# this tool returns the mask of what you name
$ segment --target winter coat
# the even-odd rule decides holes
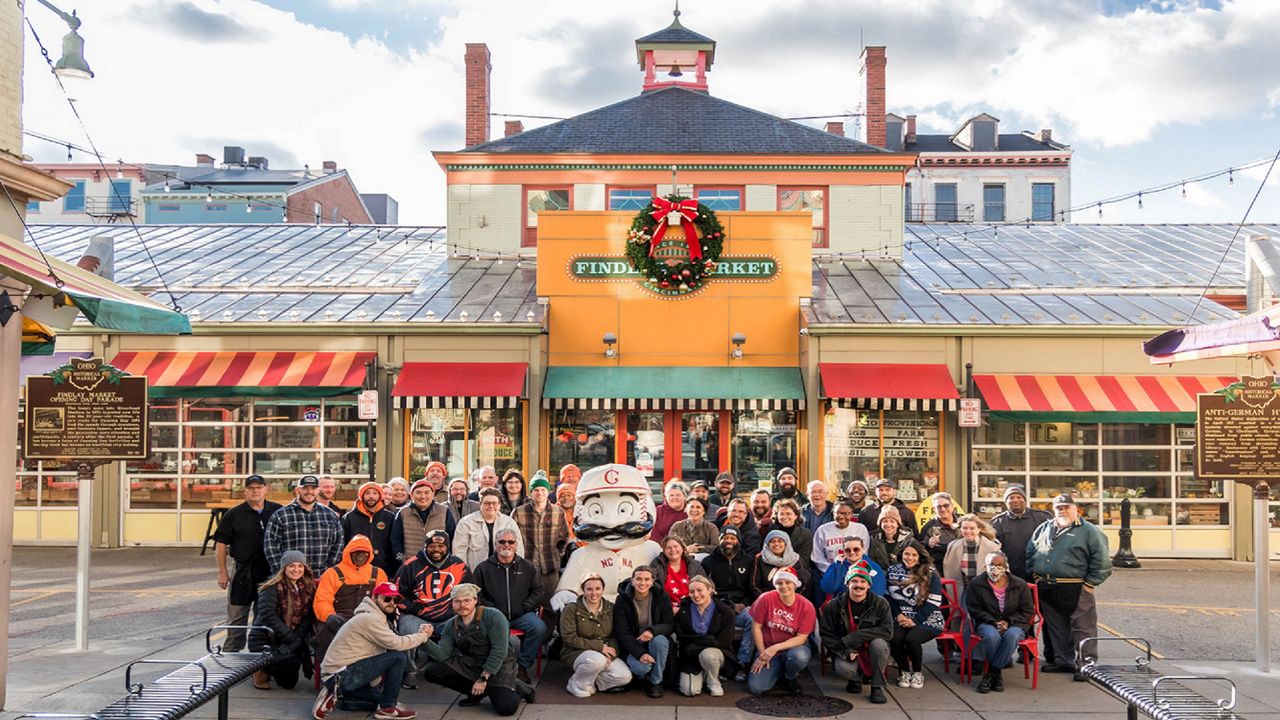
[[[846,590],[837,595],[823,606],[819,618],[819,632],[823,650],[832,657],[845,658],[851,653],[857,652],[867,643],[875,639],[889,641],[893,634],[894,616],[887,600],[873,593],[868,592],[868,602],[859,615],[853,614],[851,598]]]
[[[1031,622],[1034,616],[1034,602],[1028,583],[1013,575],[1006,575],[1008,582],[1005,593],[1005,608],[1001,611],[989,576],[984,572],[978,576],[969,584],[965,600],[966,607],[975,629],[978,625],[987,624],[993,625],[998,621],[1007,621],[1011,627],[1020,627],[1029,635]]]
[[[690,520],[686,518],[673,524],[668,534],[679,538],[687,545],[696,544],[702,548],[699,552],[708,552],[718,544],[720,532],[715,524],[705,519],[696,525]]]
[[[670,533],[671,527],[680,520],[687,519],[687,513],[683,510],[676,511],[664,502],[656,507],[654,523],[650,535],[651,539],[661,544]]]
[[[741,527],[737,528],[739,535],[739,544],[742,552],[749,556],[759,553],[762,547],[762,537],[753,516],[749,512]],[[720,529],[722,536],[727,523],[727,514],[723,517],[717,517],[716,523]]]
[[[732,559],[726,557],[721,548],[717,547],[702,563],[708,577],[715,585],[718,597],[734,605],[750,606],[758,596],[752,585],[753,556],[747,554],[740,548]]]
[[[1097,587],[1111,575],[1112,567],[1107,538],[1097,526],[1081,519],[1063,533],[1055,538],[1055,522],[1051,520],[1041,525],[1034,533],[1026,548],[1028,570],[1037,578],[1052,579],[1058,581],[1082,580],[1088,586]]]
[[[406,562],[425,546],[428,535],[431,531],[443,530],[452,537],[454,533],[454,524],[447,510],[442,504],[433,502],[423,511],[411,502],[398,510],[391,533],[391,541],[396,558],[401,562]]]
[[[542,583],[542,576],[530,561],[516,555],[511,563],[504,565],[495,557],[489,558],[478,565],[473,574],[473,582],[481,587],[480,604],[499,610],[507,620],[519,617],[540,607],[547,597],[547,590]]]
[[[445,556],[438,564],[432,563],[424,549],[402,566],[395,577],[402,599],[399,605],[401,611],[434,623],[449,619],[453,614],[450,595],[454,587],[460,584],[473,582],[472,575],[461,559],[452,555]]]
[[[1031,580],[1031,575],[1027,566],[1027,545],[1036,529],[1045,522],[1052,519],[1052,515],[1046,511],[1027,508],[1022,515],[1015,515],[1007,510],[992,518],[990,525],[996,533],[996,537],[1007,556],[1010,572],[1024,580]]]
[[[453,552],[464,560],[468,568],[474,569],[490,556],[487,524],[481,513],[477,511],[459,521],[453,536]],[[515,522],[510,516],[499,513],[496,517],[493,530],[495,545],[497,536],[500,531],[510,530],[515,532],[516,540],[516,554],[524,558],[525,552],[523,539]]]
[[[885,568],[900,562],[900,555],[901,549],[907,541],[913,540],[913,534],[903,526],[895,538],[889,539],[885,537],[883,530],[877,528],[871,532],[871,546],[868,553],[876,563]]]
[[[920,530],[918,537],[919,541],[929,552],[935,568],[943,568],[949,545],[954,541],[960,538],[958,518],[954,520],[953,524],[949,527],[941,523],[939,519],[935,517],[925,524]],[[929,538],[936,527],[939,537],[937,544],[933,546],[929,546]]]
[[[961,589],[967,586],[962,576],[961,563],[965,550],[965,541],[962,537],[951,542],[948,546],[942,567],[942,574],[944,578],[956,581]],[[989,553],[1001,551],[1000,543],[979,535],[976,556],[979,572],[975,573],[975,577],[985,569],[985,559]]]
[[[817,529],[823,525],[834,521],[834,512],[835,506],[832,502],[827,502],[824,510],[820,513],[816,511],[811,503],[806,505],[802,508],[801,519],[801,523],[811,534],[816,533]]]
[[[271,629],[270,643],[273,661],[294,659],[304,668],[311,668],[311,654],[310,641],[312,634],[314,615],[312,609],[308,607],[296,628],[286,624],[279,610],[279,593],[277,583],[260,589],[254,610],[254,625]],[[267,633],[250,631],[248,635],[248,647],[254,651],[261,651],[267,644]]]
[[[382,569],[390,576],[399,568],[400,560],[396,558],[391,537],[396,514],[381,503],[371,512],[365,508],[363,502],[357,500],[353,508],[342,517],[342,525],[345,539],[348,543],[355,535],[363,535],[369,538],[374,551],[373,564]],[[357,498],[361,497],[368,487],[379,487],[374,483],[365,483],[358,491]]]
[[[845,578],[851,564],[847,559],[832,563],[823,575],[819,582],[819,588],[825,595],[834,597],[844,591],[846,587]],[[871,591],[875,594],[884,597],[887,593],[887,575],[883,568],[864,554],[862,561],[872,573]]]
[[[325,654],[321,666],[322,678],[326,679],[359,661],[381,654],[386,651],[405,651],[413,649],[426,642],[430,636],[424,633],[415,633],[403,636],[396,633],[388,622],[388,617],[372,598],[366,597],[357,608],[353,617],[341,626]]]
[[[791,540],[792,547],[799,557],[799,564],[808,570],[813,550],[813,534],[800,523],[799,519],[796,524],[789,528],[784,527],[780,524],[775,522],[770,525],[770,530],[780,530],[788,534]]]
[[[484,672],[490,672],[488,686],[512,689],[516,687],[516,666],[514,654],[509,651],[509,624],[501,613],[492,608],[478,607],[472,625],[462,626],[457,615],[444,623],[438,630],[438,640],[428,644],[425,649],[431,659],[447,666],[468,680],[474,682]]]
[[[621,647],[620,656],[624,657],[628,656],[638,658],[648,651],[647,643],[639,640],[638,636],[646,631],[652,632],[654,636],[671,636],[675,628],[671,601],[656,581],[649,593],[649,615],[650,623],[644,627],[640,627],[634,599],[634,590],[628,582],[619,593],[613,607],[613,636]]]
[[[584,599],[581,597],[563,608],[560,618],[560,633],[562,641],[561,661],[567,666],[572,667],[576,659],[586,650],[602,651],[606,645],[618,652],[619,646],[613,632],[614,604],[603,598],[600,612],[594,615],[587,610]]]
[[[722,651],[726,665],[736,664],[736,654],[731,647],[735,629],[736,612],[731,604],[714,596],[711,603],[714,610],[710,624],[706,633],[698,633],[694,630],[693,623],[694,604],[691,598],[684,598],[675,617],[675,623],[678,652],[678,664],[680,672],[694,674],[703,672],[698,657],[702,650],[716,647]],[[735,671],[734,667],[722,667],[722,673],[732,676]]]
[[[664,589],[668,570],[668,560],[663,552],[651,561],[649,566],[654,572],[654,582],[655,588]],[[686,554],[685,559],[686,573],[690,579],[698,575],[706,575],[706,570],[701,563]]]
[[[773,585],[772,574],[778,568],[765,562],[762,558],[763,553],[756,555],[752,565],[751,584],[756,597],[764,593],[775,589]],[[805,563],[801,562],[792,567],[796,574],[802,588],[808,588],[811,578],[809,570]]]
[[[367,537],[357,536],[345,547],[340,563],[324,572],[317,585],[313,606],[316,619],[321,622],[326,622],[330,616],[335,614],[334,600],[339,588],[348,585],[371,585],[370,589],[380,583],[388,581],[385,572],[370,562],[360,567],[355,566],[350,557],[355,552],[362,551],[372,553],[372,545]]]

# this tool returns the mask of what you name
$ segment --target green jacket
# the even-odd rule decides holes
[[[594,615],[587,610],[584,600],[580,596],[578,600],[565,606],[560,616],[560,630],[562,641],[561,661],[571,667],[579,655],[588,650],[601,652],[606,645],[618,650],[618,643],[613,637],[613,626],[614,604],[606,600],[602,600],[602,608],[599,613]]]
[[[458,661],[461,666],[471,666],[482,663],[480,670],[486,671],[492,676],[498,676],[509,654],[509,624],[503,614],[494,608],[478,607],[476,611],[477,615],[473,622],[478,623],[488,641],[488,649],[483,660],[479,657],[454,657],[459,654],[458,646],[459,619],[455,616],[444,623],[439,632],[439,640],[430,642],[426,647],[427,654],[432,660],[452,665],[451,661]],[[470,679],[480,676],[473,666],[464,668],[475,673],[473,678],[469,672],[462,673]]]
[[[1110,576],[1112,569],[1107,538],[1098,527],[1081,519],[1070,528],[1055,538],[1055,523],[1052,519],[1040,525],[1033,533],[1026,550],[1026,568],[1036,579],[1069,580],[1081,580],[1091,588],[1101,584]]]

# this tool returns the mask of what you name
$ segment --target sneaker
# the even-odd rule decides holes
[[[712,697],[720,697],[724,695],[724,689],[719,679],[718,678],[712,679],[709,678],[705,680],[705,686],[707,690]]]
[[[921,689],[924,685],[924,676],[922,671],[912,673],[910,684],[910,687],[914,689]]]
[[[994,677],[990,674],[984,674],[977,685],[977,692],[981,694],[986,694],[992,691],[994,682]]]
[[[897,686],[901,688],[910,688],[913,674],[914,673],[903,671],[899,673],[899,677],[897,681]]]
[[[579,698],[589,698],[592,696],[592,692],[587,689],[582,689],[577,687],[571,682],[566,685],[566,690],[572,695]]]
[[[316,720],[325,720],[329,712],[333,710],[337,703],[337,696],[327,686],[323,685],[313,707],[313,718]]]
[[[387,708],[379,708],[374,714],[375,720],[412,720],[417,717],[416,712],[398,703],[396,706]]]
[[[887,698],[882,687],[872,687],[870,694],[870,702],[874,704],[884,704],[887,702]]]

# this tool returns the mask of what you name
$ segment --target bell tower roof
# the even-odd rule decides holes
[[[675,85],[705,92],[707,88],[705,75],[713,63],[715,50],[715,41],[683,26],[680,21],[680,11],[677,3],[673,13],[673,21],[669,26],[635,41],[638,62],[645,72],[644,91]],[[694,72],[694,78],[689,81],[685,71]]]

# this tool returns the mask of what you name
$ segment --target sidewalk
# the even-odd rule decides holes
[[[125,695],[124,666],[142,657],[190,660],[204,655],[204,629],[221,622],[223,595],[211,581],[212,558],[191,550],[136,548],[95,552],[92,601],[91,651],[83,654],[71,650],[73,627],[73,550],[60,548],[20,548],[15,551],[8,712],[0,713],[0,720],[10,720],[25,712],[92,712]],[[842,681],[814,673],[814,678],[825,694],[851,701],[854,710],[840,717],[894,720],[1008,720],[1033,717],[1043,720],[1123,717],[1123,705],[1090,685],[1072,682],[1069,676],[1042,673],[1038,690],[1032,692],[1017,666],[1006,672],[1006,693],[982,695],[956,682],[954,672],[944,679],[940,657],[931,648],[926,652],[927,680],[923,690],[888,688],[890,703],[879,707],[868,704],[866,691],[860,696],[845,695]],[[604,712],[613,720],[724,720],[762,717],[731,708],[693,708],[655,704],[636,691],[633,705],[600,707],[590,702],[523,706],[517,717],[528,720],[599,720]],[[1186,659],[1157,661],[1156,666],[1175,674],[1226,675],[1234,680],[1239,690],[1239,712],[1254,720],[1280,720],[1280,668],[1268,678],[1255,672],[1248,662]],[[257,691],[246,681],[232,693],[231,718],[308,718],[314,694],[309,689]],[[496,718],[487,702],[476,708],[457,707],[458,694],[422,683],[419,690],[405,691],[400,698],[425,720]],[[1101,594],[1104,621],[1126,626],[1146,598],[1161,595],[1161,585],[1170,581],[1160,570],[1125,576],[1125,598]],[[1168,622],[1166,609],[1154,610],[1149,624],[1176,638],[1180,627]],[[1119,643],[1107,643],[1103,657],[1126,661],[1139,652]],[[1252,630],[1252,623],[1238,616],[1215,614],[1231,631]],[[1194,613],[1180,618],[1184,625],[1192,619],[1203,632],[1211,616]],[[210,704],[191,717],[216,718],[216,704]],[[158,668],[139,673],[142,682],[168,670]],[[335,720],[355,720],[365,715],[334,712]],[[1124,612],[1108,618],[1108,600]],[[1232,570],[1242,576],[1250,570],[1245,566]],[[1158,651],[1162,638],[1150,638]],[[1252,656],[1251,647],[1244,647],[1243,657]],[[1217,696],[1211,686],[1204,693]]]

